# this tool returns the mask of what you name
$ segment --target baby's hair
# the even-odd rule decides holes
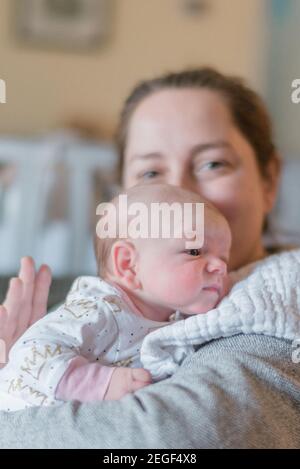
[[[120,239],[118,235],[119,231],[119,226],[118,224],[119,218],[117,216],[116,237],[101,237],[96,231],[94,238],[94,248],[96,257],[98,273],[101,277],[105,278],[109,271],[109,261],[113,245]],[[140,186],[135,186],[125,191],[121,189],[118,194],[109,202],[114,205],[118,209],[119,195],[128,195],[128,203],[137,195],[142,195],[143,191]]]

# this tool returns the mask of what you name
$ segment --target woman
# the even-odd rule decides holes
[[[2,446],[54,447],[143,448],[252,447],[299,446],[300,414],[296,406],[295,382],[300,383],[300,377],[295,378],[295,366],[291,361],[291,346],[284,341],[257,335],[242,335],[220,339],[206,344],[183,363],[180,369],[172,378],[148,387],[120,401],[102,404],[80,405],[69,403],[54,409],[32,409],[26,413],[1,415],[2,428],[13,425],[17,434],[13,437],[3,431]],[[230,267],[235,269],[268,255],[262,243],[262,232],[276,196],[279,172],[279,162],[272,139],[270,119],[259,97],[239,81],[210,69],[200,69],[165,76],[139,85],[127,100],[121,117],[118,136],[122,170],[122,180],[125,188],[138,183],[165,182],[194,190],[213,203],[226,217],[231,227],[233,239]],[[23,300],[18,299],[12,285],[5,304],[8,316],[15,318],[20,310],[28,319],[44,313],[50,272],[35,276],[32,261],[26,259],[20,272],[23,285]],[[30,425],[32,436],[27,434]]]

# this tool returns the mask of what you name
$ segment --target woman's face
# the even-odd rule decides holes
[[[156,182],[164,182],[195,191],[215,205],[228,220],[232,233],[232,246],[230,268],[235,269],[264,256],[261,237],[263,222],[266,215],[272,207],[276,192],[276,184],[262,178],[257,165],[254,150],[236,126],[224,99],[217,93],[203,89],[186,89],[184,90],[165,90],[157,92],[143,100],[136,109],[129,124],[127,144],[125,155],[123,181],[125,188],[138,184]]]

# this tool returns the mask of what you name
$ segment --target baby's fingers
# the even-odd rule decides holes
[[[134,380],[135,381],[147,384],[149,384],[152,382],[152,378],[150,372],[145,369],[141,368],[133,368],[132,371],[132,376]]]
[[[134,392],[147,386],[152,383],[148,382],[134,381],[133,381],[131,389],[131,392]]]

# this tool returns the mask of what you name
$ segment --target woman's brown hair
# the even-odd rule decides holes
[[[120,180],[123,172],[124,156],[126,147],[129,124],[132,116],[138,105],[147,97],[156,92],[167,89],[182,89],[191,88],[202,89],[204,88],[218,93],[225,99],[231,112],[234,121],[237,127],[254,149],[258,165],[262,176],[267,177],[268,164],[272,158],[276,158],[276,149],[273,141],[271,120],[264,104],[259,95],[246,85],[242,79],[235,77],[225,75],[212,68],[206,67],[196,69],[186,70],[179,72],[166,74],[160,77],[142,82],[135,87],[125,102],[121,115],[117,133],[117,144],[119,152],[120,162],[119,170]]]

